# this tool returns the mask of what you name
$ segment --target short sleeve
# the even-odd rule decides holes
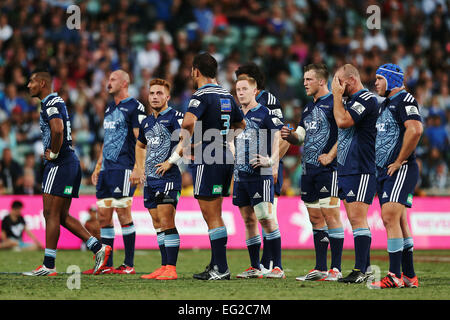
[[[414,120],[422,122],[422,118],[419,111],[419,107],[417,102],[414,98],[412,102],[401,101],[403,102],[398,106],[397,107],[397,111],[400,118],[400,119],[403,123],[409,120]]]
[[[59,118],[62,119],[61,108],[65,105],[61,103],[56,103],[54,104],[45,106],[43,110],[43,112],[48,121],[49,121],[55,118]]]
[[[370,98],[372,99],[364,100],[355,100],[347,109],[355,123],[356,124],[366,117],[366,115],[370,114],[375,110],[376,110],[378,106],[376,98]]]
[[[275,98],[275,103],[272,105],[268,105],[269,111],[270,109],[270,114],[277,117],[283,122],[284,122],[284,118],[281,105],[278,99]]]
[[[145,135],[144,128],[143,130],[144,123],[142,123],[139,127],[139,134],[137,140],[138,138],[138,142],[139,141],[145,145],[147,145],[147,141]]]
[[[139,128],[142,121],[146,118],[145,107],[142,103],[136,100],[137,104],[137,105],[132,114],[131,121],[132,127],[135,128]]]
[[[265,117],[264,121],[265,120],[264,122],[267,128],[271,130],[281,130],[284,124],[283,123],[278,117],[274,116],[273,117],[270,113]]]
[[[203,100],[203,98],[195,95],[193,95],[190,100],[189,103],[187,110],[187,112],[189,112],[193,114],[198,118],[200,118],[202,116],[206,109],[207,104]]]
[[[243,112],[242,111],[237,104],[234,99],[230,99],[232,100],[232,123],[236,123],[241,122],[244,118]]]
[[[175,130],[180,129],[183,121],[184,115],[184,113],[177,111],[176,112],[174,116],[172,121],[172,125],[174,129]]]

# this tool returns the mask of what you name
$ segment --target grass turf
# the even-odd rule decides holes
[[[315,264],[314,250],[283,250],[283,265],[287,279],[252,279],[244,280],[236,279],[235,275],[249,266],[248,252],[244,250],[227,250],[228,261],[232,276],[231,281],[200,281],[192,278],[192,274],[203,271],[210,258],[209,250],[180,250],[177,269],[179,279],[174,281],[142,280],[139,275],[152,272],[160,263],[159,250],[137,251],[135,257],[136,275],[102,275],[98,276],[80,275],[80,289],[69,289],[68,284],[76,284],[73,273],[66,273],[69,266],[75,265],[82,271],[93,267],[92,253],[88,252],[61,250],[57,253],[56,267],[61,274],[55,277],[24,277],[19,272],[32,270],[42,262],[43,252],[22,252],[0,251],[0,300],[118,300],[304,300],[450,300],[450,294],[450,251],[414,251],[415,268],[420,284],[418,289],[398,289],[370,290],[363,284],[348,284],[324,282],[297,282],[294,277],[306,274]],[[387,253],[383,251],[371,251],[371,262],[380,268],[382,277],[386,274],[388,267]],[[342,265],[344,277],[350,272],[354,262],[352,251],[344,251]],[[114,251],[115,266],[120,265],[124,256],[122,251]]]

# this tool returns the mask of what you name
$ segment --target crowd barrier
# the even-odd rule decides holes
[[[408,218],[414,240],[415,249],[450,249],[450,197],[426,198],[415,197],[412,209],[408,209]],[[282,240],[282,247],[286,249],[313,249],[313,235],[306,208],[299,197],[280,197],[278,201],[278,219]],[[201,249],[210,247],[206,224],[203,219],[197,200],[192,197],[181,197],[177,208],[176,219],[176,225],[179,232],[182,249],[197,248]],[[11,204],[15,200],[20,200],[24,203],[23,214],[28,227],[45,246],[45,221],[42,214],[43,205],[41,196],[12,196],[0,196],[0,219],[8,214]],[[132,212],[137,234],[136,243],[136,249],[158,249],[155,231],[153,227],[150,215],[144,206],[142,197],[136,196],[133,201]],[[228,236],[228,249],[245,249],[245,227],[238,208],[232,205],[231,198],[224,198],[223,205],[223,219],[226,225]],[[372,249],[386,249],[387,242],[385,229],[380,214],[380,206],[376,197],[368,212],[368,221],[372,236]],[[83,222],[88,218],[88,207],[97,202],[94,196],[83,196],[72,200],[70,214]],[[79,249],[82,241],[76,237],[62,227],[58,245],[58,249]],[[351,227],[346,215],[345,207],[341,203],[341,215],[345,231],[344,249],[353,249],[353,239]],[[123,249],[120,224],[115,213],[114,220],[116,237],[115,248]],[[30,241],[25,233],[24,240]]]

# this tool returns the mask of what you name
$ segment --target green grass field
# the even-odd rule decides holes
[[[0,251],[0,300],[92,300],[112,299],[118,300],[283,300],[450,300],[450,251],[415,251],[415,267],[420,283],[419,289],[398,289],[370,290],[363,284],[347,284],[323,282],[298,282],[294,278],[308,272],[314,265],[314,252],[310,250],[283,250],[283,263],[287,278],[282,280],[260,279],[239,280],[235,278],[236,274],[248,267],[249,261],[247,250],[228,250],[228,260],[233,280],[206,282],[192,279],[192,274],[203,270],[209,259],[209,250],[180,250],[177,268],[179,279],[174,281],[143,280],[139,278],[141,274],[149,273],[160,264],[159,250],[137,251],[135,257],[136,275],[104,275],[96,276],[80,275],[80,289],[69,289],[67,283],[77,284],[72,281],[75,275],[66,273],[69,266],[76,265],[82,270],[91,268],[93,264],[91,252],[70,251],[60,250],[57,255],[57,270],[63,274],[53,277],[25,277],[19,273],[30,270],[42,263],[43,252],[20,252]],[[382,277],[386,274],[388,266],[386,251],[372,251],[371,258],[372,265],[376,265],[380,268]],[[342,267],[344,275],[349,273],[353,265],[353,251],[344,251]],[[123,251],[115,251],[115,265],[120,265],[123,258]]]

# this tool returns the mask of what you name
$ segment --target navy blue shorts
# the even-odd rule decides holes
[[[349,203],[354,202],[363,202],[370,205],[374,198],[376,191],[376,178],[374,174],[358,174],[354,175],[350,175],[338,176],[339,198]]]
[[[136,188],[137,187],[132,185],[129,179],[131,174],[132,170],[128,169],[113,169],[111,170],[101,170],[99,174],[96,189],[96,195],[97,199],[113,198],[118,199],[126,197],[132,197]]]
[[[251,206],[253,207],[262,202],[269,202],[273,203],[274,199],[274,189],[273,176],[264,176],[260,180],[250,181],[235,181],[233,187],[233,198],[232,203],[238,207]]]
[[[81,170],[79,161],[70,161],[56,165],[50,161],[48,161],[44,169],[42,185],[42,192],[45,193],[57,196],[69,198],[78,198],[79,190],[81,182]]]
[[[412,206],[413,196],[414,192],[419,176],[419,170],[416,162],[411,162],[404,164],[391,176],[386,174],[386,170],[382,173],[379,172],[377,179],[377,190],[380,206],[388,202],[394,202],[402,204],[409,208]]]
[[[176,182],[161,180],[151,182],[147,182],[147,184],[144,188],[144,206],[148,209],[152,209],[157,208],[158,205],[171,204],[176,208],[180,196],[181,190],[181,181]]]
[[[338,192],[337,171],[318,171],[317,173],[307,174],[301,176],[301,198],[304,202],[309,203],[315,202],[320,199],[331,197],[338,197]]]
[[[234,165],[232,164],[192,164],[190,167],[193,181],[194,191],[194,198],[203,197],[220,197],[229,196],[229,191],[233,175]]]

